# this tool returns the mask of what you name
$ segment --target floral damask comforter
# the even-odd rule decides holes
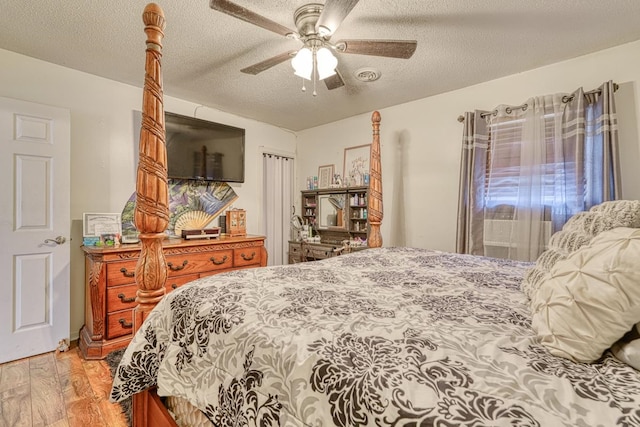
[[[261,426],[585,426],[640,425],[640,373],[608,354],[595,364],[577,364],[551,355],[537,341],[531,329],[528,303],[519,288],[524,271],[531,264],[408,248],[380,248],[358,252],[316,262],[238,271],[202,278],[167,295],[150,315],[125,352],[112,387],[111,399],[120,400],[156,383],[160,395],[182,396],[201,409],[214,425]]]

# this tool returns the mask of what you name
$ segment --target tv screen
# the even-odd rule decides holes
[[[167,112],[165,112],[165,119],[168,178],[231,182],[244,182],[244,169],[245,129],[230,126]]]

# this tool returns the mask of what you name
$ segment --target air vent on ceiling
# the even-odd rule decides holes
[[[365,82],[371,82],[375,81],[379,79],[381,75],[380,71],[373,68],[362,68],[354,72],[355,77],[359,80]]]

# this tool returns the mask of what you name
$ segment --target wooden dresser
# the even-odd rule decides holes
[[[289,241],[289,264],[311,261],[320,260],[340,255],[346,252],[338,250],[343,246],[336,243],[309,243],[301,241]],[[349,251],[352,252],[367,249],[366,245],[361,247],[350,248]]]
[[[332,257],[338,255],[338,253],[334,251],[342,246],[336,244],[336,245],[317,243],[310,243],[289,241],[289,264],[323,259]]]
[[[130,244],[111,248],[83,246],[85,257],[85,324],[80,332],[79,345],[83,356],[87,359],[102,359],[110,352],[127,346],[132,337],[132,318],[137,288],[135,282],[135,269],[140,250],[140,244]],[[199,240],[167,239],[162,246],[169,271],[166,286],[167,292],[195,279],[223,272],[246,268],[267,266],[267,254],[264,245],[265,237],[248,235],[241,237],[222,237],[210,240]]]

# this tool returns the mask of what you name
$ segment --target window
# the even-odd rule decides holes
[[[542,151],[535,158],[545,159],[542,163],[526,161],[527,156],[522,153],[524,118],[505,118],[489,125],[489,139],[488,143],[485,182],[485,207],[491,209],[506,205],[516,207],[521,199],[522,186],[540,186],[542,193],[540,199],[545,207],[545,218],[549,219],[549,211],[555,206],[582,206],[584,202],[584,179],[577,172],[578,164],[574,155],[564,146],[561,128],[558,124],[562,119],[561,113],[549,112],[543,116],[544,123],[538,128],[544,133],[544,144],[534,149]],[[587,144],[585,155],[589,155],[591,144]]]
[[[613,93],[617,86],[611,80],[595,90],[586,92],[579,88],[571,94],[561,93],[530,98],[525,104],[515,107],[498,105],[488,117],[486,111],[465,112],[462,145],[461,175],[456,250],[461,253],[493,256],[486,248],[504,248],[506,253],[497,255],[520,260],[535,260],[542,251],[551,233],[559,230],[572,215],[608,200],[621,199],[617,123]]]

